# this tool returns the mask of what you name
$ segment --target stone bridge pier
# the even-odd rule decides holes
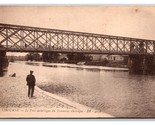
[[[0,51],[0,76],[4,75],[3,74],[3,67],[4,63],[5,51]]]
[[[129,59],[128,63],[129,71],[130,74],[141,74],[145,75],[148,74],[152,75],[155,74],[155,55],[138,55],[134,54],[132,55],[133,54],[129,55]]]
[[[6,56],[6,51],[5,51],[3,46],[0,45],[0,76],[3,76],[3,72],[5,68],[6,69],[7,68],[9,64],[8,60]]]

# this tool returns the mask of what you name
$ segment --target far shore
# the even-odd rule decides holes
[[[99,70],[108,71],[126,71],[127,73],[128,69],[129,68],[123,68],[115,67],[101,66],[86,65],[81,65],[73,64],[69,65],[66,63],[61,64],[63,63],[50,63],[46,62],[42,64],[43,66],[50,67],[59,67],[74,68],[88,69],[92,70],[90,69],[94,70],[92,69],[96,70],[94,69],[98,70],[97,69]]]

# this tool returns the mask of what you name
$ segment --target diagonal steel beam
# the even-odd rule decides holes
[[[16,41],[14,45],[17,45],[20,41],[25,40],[25,38],[31,34],[32,34],[32,31],[30,31],[27,35],[23,37],[19,34],[18,33],[14,35],[20,40]],[[20,46],[20,48],[21,48],[21,47]]]
[[[18,32],[20,31],[18,30],[15,31],[11,34],[8,36],[5,34],[6,37],[1,41],[0,40],[0,45],[2,43],[14,35]]]
[[[8,48],[12,48],[15,42],[11,39],[10,38],[6,39],[13,45],[11,47],[5,46]],[[3,33],[1,33],[4,38],[5,38],[5,34]],[[18,45],[17,44],[17,46],[18,46]]]
[[[34,43],[34,41],[38,40],[38,42],[39,40],[41,44],[44,45],[39,39],[41,37],[45,34],[44,31],[41,35],[34,39],[33,40],[32,42],[28,44],[28,46]]]

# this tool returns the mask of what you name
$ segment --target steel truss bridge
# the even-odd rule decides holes
[[[72,31],[60,30],[44,28],[33,27],[16,25],[4,24],[0,23],[0,46],[3,46],[0,50],[5,50],[8,52],[50,52],[71,53],[78,53],[99,54],[112,54],[125,55],[136,54],[151,55],[155,55],[155,41],[153,40],[141,39],[125,37],[106,35],[90,33],[78,32]]]

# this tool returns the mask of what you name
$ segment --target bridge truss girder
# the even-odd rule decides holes
[[[120,54],[124,55],[133,54],[155,54],[155,40],[151,40],[132,38],[115,36],[96,34],[79,32],[60,30],[33,27],[23,26],[4,24],[0,24],[0,45],[3,45],[6,51],[13,52],[52,52],[71,53],[69,52],[76,53],[80,53],[101,54]]]

